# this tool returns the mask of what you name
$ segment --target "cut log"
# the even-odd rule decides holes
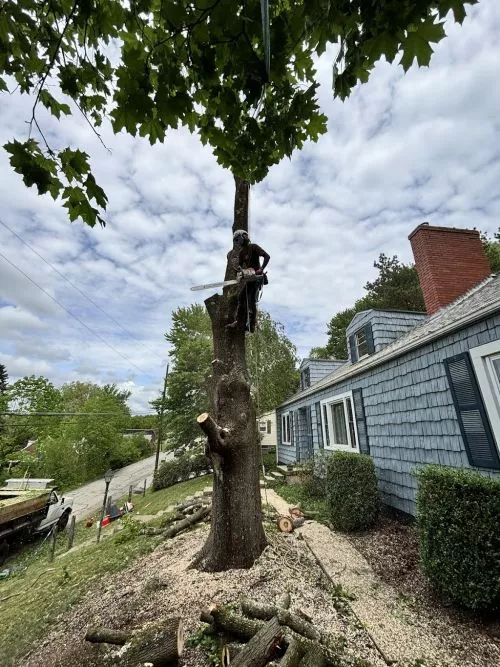
[[[219,450],[224,447],[224,438],[228,435],[227,431],[219,427],[209,414],[205,412],[201,414],[197,417],[197,422],[200,427],[208,438],[210,448],[214,451]]]
[[[165,667],[176,664],[184,649],[184,629],[182,620],[178,618],[170,618],[155,626],[135,634],[121,659],[120,665],[128,667],[136,667],[145,663],[149,663],[154,667]]]
[[[300,667],[325,667],[326,662],[324,653],[320,645],[311,647],[299,663]]]
[[[303,637],[293,632],[288,634],[295,639],[301,645],[303,655],[313,649],[317,650],[318,646],[324,657],[326,667],[339,667],[342,663],[342,653],[332,649],[331,647],[319,643]]]
[[[286,609],[279,608],[273,605],[262,603],[249,599],[243,599],[241,602],[242,611],[246,616],[263,620],[268,620],[276,616],[281,624],[285,625],[299,634],[312,640],[319,641],[321,638],[321,634],[316,628],[297,613],[293,613]]]
[[[275,655],[284,632],[277,618],[275,617],[263,626],[257,633],[242,649],[231,664],[235,667],[263,667]]]
[[[231,642],[232,643],[225,644],[222,648],[221,659],[221,663],[222,667],[228,667],[233,664],[233,662],[238,654],[244,646],[243,644]]]
[[[277,522],[277,525],[280,531],[284,533],[289,533],[293,532],[294,528],[293,526],[292,519],[289,517],[284,516],[280,516]]]
[[[294,506],[296,507],[289,507],[289,513],[291,517],[295,517],[297,518],[305,516],[302,510],[299,506]]]
[[[276,604],[277,608],[286,609],[290,609],[291,599],[290,593],[287,591],[280,595],[277,599]]]
[[[292,524],[294,529],[298,528],[304,525],[305,521],[305,519],[302,515],[302,517],[292,518]]]
[[[256,620],[246,618],[225,607],[215,607],[201,613],[200,620],[214,625],[218,630],[223,631],[237,639],[246,641],[252,638],[263,626],[263,622]]]
[[[85,634],[85,640],[92,643],[106,643],[118,645],[123,645],[132,638],[132,633],[101,627],[90,627]]]
[[[284,638],[288,645],[285,653],[280,663],[280,667],[297,667],[303,654],[303,648],[301,644],[293,637],[288,637]]]
[[[182,531],[205,518],[211,511],[211,506],[206,507],[204,506],[192,515],[186,518],[163,531],[164,537],[168,539],[173,537]]]

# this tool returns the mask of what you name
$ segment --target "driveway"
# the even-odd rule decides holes
[[[155,459],[155,455],[125,467],[116,471],[110,484],[109,493],[115,500],[128,493],[129,486],[132,485],[142,488],[146,478],[148,488],[151,484],[153,475]],[[73,491],[69,491],[66,495],[70,496],[74,499],[73,510],[77,520],[84,518],[97,510],[102,506],[103,496],[105,488],[104,478],[89,483]],[[160,456],[160,462],[163,461],[166,457],[171,458],[172,454],[165,455],[163,452]]]

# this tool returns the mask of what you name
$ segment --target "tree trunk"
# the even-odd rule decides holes
[[[194,566],[206,571],[221,571],[229,569],[251,567],[262,552],[266,543],[262,522],[261,500],[259,483],[260,467],[260,456],[256,425],[256,414],[250,390],[250,381],[246,366],[245,351],[245,332],[239,328],[227,330],[226,325],[234,321],[237,305],[238,285],[224,288],[222,297],[217,294],[209,298],[205,302],[212,324],[214,350],[211,373],[208,379],[208,389],[211,411],[199,424],[207,436],[207,452],[211,458],[214,472],[211,527],[208,539],[195,561]],[[248,229],[248,183],[235,177],[235,199],[233,229]],[[236,273],[231,260],[240,249],[233,244],[233,249],[229,252],[225,280],[235,279]]]

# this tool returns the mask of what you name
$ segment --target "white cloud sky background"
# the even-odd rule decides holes
[[[313,346],[325,344],[327,320],[361,296],[365,282],[374,277],[373,260],[382,252],[412,260],[407,234],[422,221],[448,226],[475,227],[491,234],[500,226],[500,2],[484,0],[470,9],[463,26],[448,22],[446,39],[437,46],[429,69],[413,67],[404,77],[402,67],[379,62],[369,82],[356,88],[346,103],[331,100],[331,52],[318,62],[321,106],[329,119],[329,133],[271,170],[269,177],[251,190],[251,237],[270,253],[269,283],[261,306],[282,322],[302,357]],[[48,196],[40,197],[11,170],[6,152],[0,151],[0,218],[134,336],[129,336],[103,315],[0,224],[0,252],[129,360],[115,354],[0,256],[0,358],[13,380],[28,373],[43,374],[58,385],[73,380],[115,382],[134,391],[130,404],[136,412],[149,411],[148,401],[160,391],[168,349],[162,334],[169,328],[172,309],[205,299],[208,293],[190,293],[190,285],[222,279],[230,237],[233,196],[232,177],[218,166],[208,147],[184,130],[172,132],[163,145],[150,146],[148,141],[104,128],[102,134],[111,156],[100,144],[83,119],[76,116],[59,124],[40,115],[53,147],[76,146],[90,153],[94,174],[109,196],[106,229],[88,228],[79,222],[70,224],[63,209]],[[0,108],[0,143],[26,135],[32,100],[3,95]]]

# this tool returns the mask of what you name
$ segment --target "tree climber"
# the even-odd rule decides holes
[[[251,243],[247,232],[243,230],[236,230],[233,235],[233,241],[236,248],[227,255],[233,255],[232,264],[238,275],[249,269],[253,271],[256,278],[243,277],[238,298],[238,304],[234,322],[226,326],[235,330],[237,327],[246,328],[248,323],[249,332],[255,332],[258,293],[262,284],[267,284],[267,278],[263,272],[270,260],[270,255],[255,243]],[[260,263],[260,257],[264,259],[261,267]]]

